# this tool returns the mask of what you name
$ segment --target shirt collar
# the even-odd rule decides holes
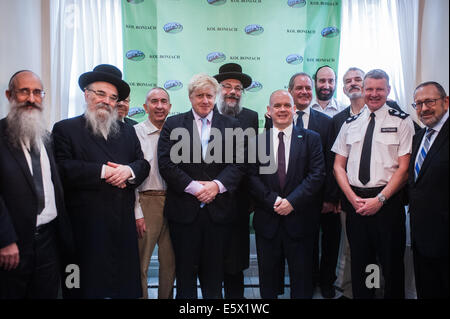
[[[274,125],[273,130],[274,137],[277,137],[278,139],[278,133],[281,131],[285,134],[287,138],[291,138],[290,137],[292,134],[293,126],[292,122],[290,125],[283,130],[281,130],[277,129]]]
[[[336,102],[335,98],[331,98],[331,99],[325,108],[325,109],[330,108],[337,110],[338,110],[337,104],[337,100]],[[319,107],[321,108],[320,104],[318,103],[317,98],[314,98],[311,103],[310,106],[310,107],[314,108]]]
[[[446,112],[438,123],[433,127],[431,127],[432,129],[438,133],[439,133],[443,126],[446,120],[448,119],[449,115],[449,110],[446,111]]]
[[[146,133],[149,135],[160,131],[148,118],[147,120],[143,122],[145,127]]]
[[[195,112],[193,108],[192,107],[192,111],[195,121],[201,120],[203,118],[201,117]],[[212,109],[206,117],[208,121],[208,123],[211,123],[213,115],[213,111]]]

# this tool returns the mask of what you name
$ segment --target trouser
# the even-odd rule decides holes
[[[336,214],[331,212],[331,213],[320,214],[320,229],[317,231],[314,245],[314,267],[313,274],[315,283],[321,286],[332,286],[336,279],[336,269],[339,252],[340,238],[341,226],[339,214]],[[320,252],[320,258],[319,255],[319,250]]]
[[[225,252],[225,241],[228,233],[229,225],[214,223],[210,218],[207,205],[199,210],[197,217],[192,223],[186,224],[169,221],[170,234],[175,253],[176,269],[176,299],[197,299],[197,276],[199,280],[203,299],[222,299],[222,286],[224,270]]]
[[[347,213],[347,232],[351,253],[351,270],[353,298],[372,299],[375,295],[375,289],[367,282],[373,279],[376,280],[374,268],[378,261],[381,266],[380,275],[377,280],[381,282],[381,270],[383,275],[385,284],[384,291],[384,298],[389,298],[403,299],[405,295],[404,274],[405,226],[405,219],[404,208],[399,197],[397,193],[386,202],[377,213],[371,216],[362,216],[356,213],[352,205],[345,199],[343,208]],[[362,198],[374,198],[384,187],[362,189],[360,188],[352,187],[355,193]]]
[[[346,219],[347,213],[342,211],[340,214],[342,229],[342,234],[341,241],[342,245],[341,254],[341,265],[343,265],[341,274],[342,276],[340,288],[341,288],[345,297],[349,298],[353,298],[352,292],[351,281],[351,259],[350,248],[347,237],[346,224]]]
[[[18,267],[15,269],[7,271],[2,269],[0,271],[0,299],[56,299],[60,285],[60,270],[55,237],[54,222],[38,227],[35,233],[33,241],[29,247],[23,247],[19,246],[20,261]]]
[[[277,295],[280,287],[280,273],[284,271],[284,262],[282,269],[280,261],[284,255],[288,263],[291,297],[292,299],[296,298],[311,299],[313,294],[312,275],[313,241],[315,237],[309,236],[299,239],[291,239],[281,224],[274,238],[268,239],[260,235],[256,234],[256,243],[259,273],[260,293],[262,299],[277,299]]]
[[[238,271],[237,273],[231,274],[225,272],[224,277],[224,288],[225,298],[228,299],[242,299],[244,296],[244,276],[243,271]]]
[[[148,298],[148,292],[147,275],[151,256],[156,244],[158,245],[159,277],[158,288],[158,299],[169,299],[173,298],[173,288],[175,276],[175,258],[172,245],[167,221],[163,215],[163,211],[165,200],[165,196],[163,192],[152,191],[140,192],[139,198],[144,217],[146,227],[146,231],[143,238],[138,240],[141,272],[141,281],[144,300]]]
[[[413,253],[414,267],[415,281],[417,296],[420,299],[447,299],[449,296],[449,257],[447,256],[436,258],[425,257],[419,253],[417,249],[413,246]]]

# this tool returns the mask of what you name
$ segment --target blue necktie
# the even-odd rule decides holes
[[[299,128],[304,128],[303,119],[302,121],[303,114],[306,112],[302,111],[297,111],[298,116],[296,126]]]
[[[37,147],[39,146],[32,146],[30,152],[33,174],[33,179],[37,195],[37,214],[41,213],[45,207],[45,196],[43,183],[42,170],[40,162],[40,151]]]
[[[423,164],[425,158],[429,150],[430,146],[430,142],[431,138],[435,131],[431,128],[427,128],[426,135],[423,145],[417,158],[417,160],[415,166],[415,179],[416,181],[420,171],[420,170]]]
[[[207,118],[201,118],[202,123],[201,134],[202,155],[203,161],[205,158],[207,149],[209,138],[207,130]]]
[[[202,123],[201,134],[202,155],[203,160],[205,160],[206,154],[209,138],[207,130],[207,118],[205,117],[206,118],[201,118]],[[202,202],[200,205],[200,208],[203,208],[205,205],[206,204]]]

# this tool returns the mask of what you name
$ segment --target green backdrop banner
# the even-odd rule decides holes
[[[197,73],[217,74],[220,66],[225,63],[234,62],[241,64],[244,73],[249,74],[253,80],[252,85],[247,89],[243,98],[243,106],[254,110],[259,113],[261,127],[270,95],[274,90],[287,88],[288,80],[294,73],[302,71],[312,75],[318,67],[326,64],[337,70],[339,53],[341,1],[269,0],[122,0],[124,64],[124,76],[131,88],[131,100],[129,116],[139,121],[145,120],[146,115],[142,107],[147,91],[156,86],[164,87],[168,90],[172,104],[171,114],[183,113],[190,108],[187,88],[190,78]]]

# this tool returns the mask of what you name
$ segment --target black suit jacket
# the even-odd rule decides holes
[[[260,168],[269,164],[258,163],[252,166],[250,180],[250,191],[256,200],[255,207],[255,214],[253,220],[253,225],[257,234],[269,239],[274,238],[280,223],[284,223],[285,228],[290,237],[297,238],[313,235],[317,229],[320,213],[316,208],[315,198],[320,190],[325,179],[325,162],[320,137],[315,131],[300,129],[294,126],[292,134],[288,168],[285,187],[281,190],[277,172],[270,174],[260,174]],[[285,216],[278,215],[273,208],[277,196],[287,199],[295,210]],[[270,130],[266,130],[263,134],[266,145],[266,154],[269,154],[271,142]]]
[[[227,191],[221,194],[219,193],[211,203],[206,205],[212,221],[216,223],[230,223],[236,218],[236,206],[234,193],[238,186],[244,171],[241,165],[230,164],[225,162],[225,128],[238,128],[238,120],[222,115],[215,110],[212,118],[211,129],[218,129],[221,133],[221,141],[216,141],[211,131],[210,141],[208,145],[208,154],[212,147],[211,155],[214,156],[216,149],[212,148],[214,144],[221,145],[221,163],[206,163],[201,156],[201,145],[199,135],[192,111],[168,117],[162,129],[158,143],[158,161],[160,174],[167,183],[168,187],[164,211],[165,215],[169,220],[181,223],[190,223],[194,221],[200,209],[200,203],[196,197],[183,191],[193,180],[206,180],[210,181],[217,179],[223,184]],[[172,147],[183,146],[177,153],[188,160],[176,163],[171,160]],[[175,134],[175,129],[180,129],[186,132],[185,136]],[[171,140],[172,131],[175,136],[175,140]]]
[[[317,205],[320,210],[323,202],[328,202],[337,203],[339,199],[338,187],[333,174],[333,169],[334,155],[331,151],[334,141],[333,120],[328,115],[310,108],[310,115],[308,125],[308,129],[314,131],[320,135],[325,162],[326,180],[321,191],[317,195]],[[265,128],[272,128],[272,119],[266,117]]]
[[[32,176],[22,149],[18,149],[12,146],[7,139],[6,133],[7,123],[5,118],[0,121],[0,249],[15,242],[18,244],[20,254],[33,249],[34,235],[36,229],[37,207],[37,199],[36,192]],[[73,251],[73,242],[70,224],[65,208],[62,186],[56,166],[53,154],[53,149],[51,143],[46,143],[45,146],[50,163],[51,172],[51,176],[54,188],[55,202],[58,214],[56,219],[59,248],[63,258],[63,269],[68,261],[71,259]]]
[[[409,207],[412,239],[412,243],[421,255],[434,258],[448,256],[449,252],[449,137],[449,123],[448,118],[428,152],[420,171],[416,181],[415,178],[414,168],[417,154],[420,150],[420,145],[426,130],[425,128],[418,132],[414,137],[408,178],[409,190]]]
[[[133,126],[137,124],[138,124],[138,122],[130,118],[126,117],[124,118],[124,122]]]

